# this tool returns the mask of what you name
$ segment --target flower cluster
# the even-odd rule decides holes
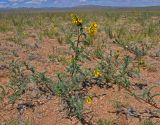
[[[138,62],[139,65],[145,65],[145,61],[144,58],[141,57]]]
[[[94,72],[94,76],[97,78],[101,76],[102,76],[102,74],[100,70],[98,69],[97,68]]]
[[[115,59],[119,59],[118,58],[120,55],[120,50],[118,50],[114,53]]]
[[[88,29],[88,33],[90,36],[94,36],[96,34],[97,30],[97,23],[95,22],[93,22]]]
[[[82,18],[81,20],[77,15],[73,14],[71,14],[72,20],[72,22],[74,25],[81,26],[83,21],[82,22]]]
[[[85,99],[85,103],[90,105],[90,103],[91,105],[93,101],[93,97],[89,96],[88,95]]]

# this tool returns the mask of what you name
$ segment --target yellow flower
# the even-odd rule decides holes
[[[94,72],[94,75],[96,78],[101,76],[102,74],[100,70],[98,69],[97,68]]]
[[[89,96],[86,98],[85,99],[85,103],[87,104],[91,104],[93,101],[93,97]]]
[[[71,14],[72,20],[72,22],[74,25],[81,26],[83,21],[82,22],[82,18],[81,20],[77,15],[73,14]]]
[[[88,29],[88,33],[90,36],[94,36],[96,34],[97,30],[97,23],[95,22],[93,22]]]
[[[138,61],[139,65],[144,65],[145,63],[145,62],[144,58],[140,58],[139,63]]]
[[[117,50],[114,55],[116,59],[119,57],[120,53],[120,52],[121,51]]]

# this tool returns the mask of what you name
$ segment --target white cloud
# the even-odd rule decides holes
[[[0,8],[6,8],[7,7],[6,2],[0,2]]]
[[[9,2],[18,2],[20,0],[9,0]]]
[[[7,0],[10,2],[15,2],[13,3],[22,2],[25,0]]]
[[[86,2],[88,0],[78,0],[81,2]]]
[[[0,3],[0,8],[5,8],[5,5],[4,5]]]
[[[0,2],[0,4],[6,4],[6,2]]]
[[[61,7],[68,7],[80,5],[84,5],[91,4],[96,5],[94,4],[99,5],[116,6],[143,6],[160,5],[160,0],[4,0],[8,2],[4,3],[0,2],[0,6],[1,8],[5,6],[8,6],[13,7],[11,6],[22,7],[24,6],[31,7],[29,6],[38,7],[36,6],[40,7],[44,7],[42,6],[46,7],[50,6]],[[3,0],[0,0],[1,1]]]
[[[13,3],[12,6],[17,6],[19,4],[17,3]]]
[[[34,4],[38,4],[43,2],[47,2],[47,0],[33,0],[25,2],[28,4],[32,4],[30,3]]]

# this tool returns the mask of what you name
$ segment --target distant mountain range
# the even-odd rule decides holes
[[[108,6],[92,5],[79,5],[81,6],[69,7],[62,7],[64,8],[56,7],[40,8],[31,8],[33,7],[29,8],[25,7],[19,8],[0,8],[0,12],[11,11],[17,11],[21,10],[22,11],[27,11],[25,10],[30,11],[67,11],[82,10],[106,10],[104,9],[108,10],[107,9],[111,10],[114,9],[112,10],[118,9],[119,11],[119,9],[123,10],[130,9],[137,9],[152,10],[160,10],[160,6],[155,6],[139,7],[118,7]]]

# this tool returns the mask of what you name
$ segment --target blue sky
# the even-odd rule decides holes
[[[153,6],[160,5],[160,0],[0,0],[0,8],[11,7],[68,7],[80,5],[84,5],[91,4],[98,5],[115,6]]]

